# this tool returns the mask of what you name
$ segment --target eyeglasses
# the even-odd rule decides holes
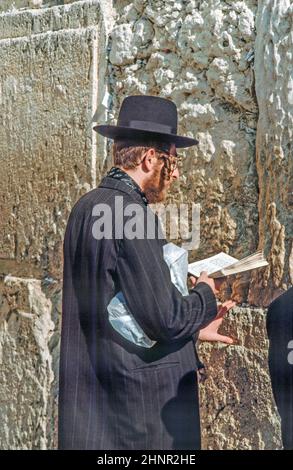
[[[175,168],[181,168],[182,166],[182,156],[179,156],[177,153],[176,156],[169,153],[158,151],[158,153],[161,155],[157,158],[162,159],[164,159],[166,163],[166,168],[170,176],[175,170],[177,169]]]
[[[174,155],[166,151],[162,151],[162,149],[155,148],[156,151],[158,155],[159,153],[158,159],[164,159],[165,161],[165,165],[164,169],[166,170],[166,178],[170,179],[170,178],[172,174],[176,169],[177,168],[181,168],[182,166],[182,156],[178,155],[177,153]],[[146,156],[146,153],[141,160],[140,163],[142,163]]]

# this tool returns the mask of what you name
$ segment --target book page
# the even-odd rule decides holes
[[[199,272],[206,271],[210,274],[229,266],[233,264],[239,260],[223,252],[205,259],[188,264],[188,272],[197,277],[201,276]]]

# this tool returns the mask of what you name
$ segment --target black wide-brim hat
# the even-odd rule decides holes
[[[177,148],[183,148],[198,144],[198,140],[188,137],[177,135],[177,107],[173,101],[155,96],[143,95],[134,95],[125,98],[122,103],[118,118],[117,125],[96,125],[93,129],[100,134],[106,137],[116,140],[122,139],[137,140],[141,139],[142,141],[151,140],[167,143],[171,143],[175,144]]]

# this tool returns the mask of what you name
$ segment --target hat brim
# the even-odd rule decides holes
[[[98,125],[92,128],[94,130],[103,136],[112,139],[126,138],[129,139],[133,138],[152,139],[157,140],[175,144],[177,148],[183,148],[192,146],[198,144],[198,140],[189,137],[179,136],[176,134],[165,133],[149,131],[141,129],[110,125]]]

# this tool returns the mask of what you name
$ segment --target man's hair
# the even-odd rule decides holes
[[[113,147],[113,153],[114,165],[118,165],[126,169],[132,169],[139,165],[141,157],[149,148],[153,148],[158,150],[163,149],[164,144],[152,140],[141,140],[137,141],[133,140],[115,140]]]

